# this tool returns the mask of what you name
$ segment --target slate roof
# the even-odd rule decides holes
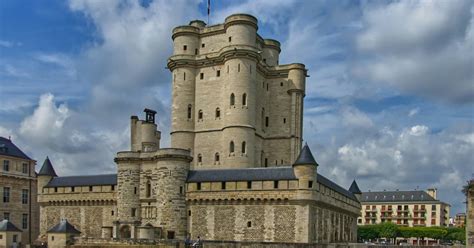
[[[57,177],[57,175],[49,158],[50,157],[47,157],[44,162],[40,170],[37,175],[45,175],[50,176]]]
[[[23,232],[18,228],[12,223],[8,220],[4,219],[6,220],[0,221],[0,232]]]
[[[360,201],[363,202],[426,202],[440,202],[429,195],[429,194],[424,191],[420,190],[415,190],[413,191],[392,191],[370,192],[363,192]]]
[[[294,165],[312,164],[318,166],[318,164],[314,158],[308,145],[306,143],[305,145],[301,151],[297,159],[294,163]]]
[[[354,194],[362,194],[362,193],[357,184],[355,180],[354,179],[349,189],[350,192]]]
[[[3,137],[0,137],[0,155],[4,155],[9,156],[16,157],[29,160],[33,160],[29,157],[14,144],[13,143],[11,140]]]
[[[45,187],[62,187],[83,186],[88,186],[95,185],[93,186],[104,185],[117,185],[117,174],[103,174],[101,175],[93,175],[79,176],[57,177],[53,178]]]
[[[70,224],[67,220],[64,219],[60,221],[60,223],[48,230],[47,233],[61,233],[76,234],[80,234],[81,232],[77,230],[74,226]]]

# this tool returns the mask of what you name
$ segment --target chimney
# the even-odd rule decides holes
[[[437,189],[435,188],[430,188],[425,191],[429,194],[427,195],[429,195],[435,199],[437,199]]]

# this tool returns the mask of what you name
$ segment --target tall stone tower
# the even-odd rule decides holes
[[[295,161],[301,149],[303,98],[305,94],[305,80],[307,72],[303,64],[279,65],[280,42],[264,38],[257,34],[257,18],[244,14],[235,14],[226,18],[225,23],[207,27],[202,20],[191,21],[189,25],[176,27],[173,31],[174,53],[169,59],[168,67],[172,73],[173,89],[171,145],[176,148],[190,149],[194,158],[192,165],[194,169],[217,168],[240,168],[288,165]]]

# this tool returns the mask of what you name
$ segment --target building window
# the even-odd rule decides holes
[[[266,87],[267,92],[269,89],[269,84],[267,82]]]
[[[266,59],[263,59],[263,62],[266,63]]]
[[[188,210],[188,216],[191,216],[191,210]]]
[[[173,231],[167,231],[167,239],[175,239],[175,232]]]
[[[308,188],[313,188],[313,181],[308,181]]]
[[[218,108],[216,108],[215,116],[216,118],[220,118],[220,109]]]
[[[227,65],[227,73],[229,73],[229,65]]]
[[[54,236],[53,237],[52,235],[51,240],[54,241]]]
[[[187,45],[184,45],[183,48],[184,51],[188,50],[187,49]]]
[[[198,119],[201,120],[203,119],[203,111],[201,110],[199,110],[198,115]]]
[[[28,229],[28,214],[22,214],[22,228],[24,229]]]
[[[75,187],[71,187],[71,192],[75,192]]]
[[[217,70],[216,75],[218,77],[220,77],[220,70]]]
[[[232,41],[232,37],[230,35],[228,38],[229,43],[230,42]]]
[[[22,189],[22,204],[28,204],[28,199],[29,193],[27,189]]]
[[[245,155],[246,151],[246,142],[244,142],[246,141],[242,142],[242,148],[241,146],[242,150],[241,148],[242,153],[244,153]]]
[[[251,189],[252,187],[252,182],[251,181],[247,181],[247,189]]]
[[[183,80],[186,80],[186,73],[184,71],[183,76]]]
[[[4,212],[4,219],[6,220],[10,220],[10,213],[8,212]]]
[[[198,49],[196,47],[195,51],[195,55],[198,55]]]
[[[114,191],[115,189],[115,185],[111,185],[111,191]]]
[[[148,180],[146,187],[146,197],[151,197],[151,184]]]
[[[265,126],[268,127],[269,125],[269,117],[267,117],[269,116],[265,117]]]
[[[232,93],[230,97],[230,105],[233,106],[235,105],[235,95]]]
[[[111,214],[113,217],[114,215],[114,211],[112,209]]]
[[[205,43],[202,43],[201,46],[203,48],[205,48]]]
[[[190,119],[192,118],[192,106],[193,105],[189,104],[187,110],[187,118]]]
[[[286,123],[286,118],[283,118],[283,123]]]
[[[240,62],[238,65],[238,72],[240,72]]]
[[[201,190],[201,184],[199,181],[197,184],[197,190]]]
[[[202,155],[200,154],[198,154],[198,163],[202,163]]]
[[[274,181],[274,189],[278,189],[279,183],[279,181]]]
[[[134,187],[134,193],[136,196],[137,192],[137,187]]]
[[[268,167],[268,158],[265,158],[264,165],[266,167]]]
[[[247,227],[251,228],[250,227],[252,226],[252,222],[250,221],[247,222]]]
[[[93,190],[93,186],[89,186],[89,191],[92,192]]]
[[[11,161],[7,160],[4,160],[3,166],[3,170],[5,171],[9,171],[9,167],[10,163],[9,162]]]
[[[280,86],[283,87],[283,82],[282,83],[281,81]]]
[[[219,162],[220,161],[220,157],[219,153],[215,153],[215,162]]]
[[[131,211],[131,217],[136,217],[136,208],[132,208]]]
[[[54,189],[55,194],[57,191],[58,193],[58,188],[56,186]]]
[[[232,140],[229,145],[229,152],[232,153],[234,152],[234,143]]]
[[[226,182],[221,182],[221,189],[224,190],[226,189]]]
[[[27,174],[29,173],[28,166],[28,164],[27,163],[23,163],[22,166],[22,173]]]
[[[10,202],[10,188],[8,187],[4,187],[3,190],[3,202],[6,203]]]
[[[183,186],[180,186],[179,191],[180,194],[183,194]]]
[[[247,96],[245,92],[242,96],[242,105],[246,106],[247,104]]]

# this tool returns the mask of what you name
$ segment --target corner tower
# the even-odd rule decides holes
[[[245,14],[235,14],[226,18],[224,23],[207,27],[203,21],[191,21],[189,25],[176,27],[173,31],[174,53],[169,59],[168,66],[172,74],[173,88],[171,147],[190,149],[194,159],[191,166],[195,169],[218,168],[240,168],[278,166],[292,163],[298,155],[301,147],[303,101],[307,71],[303,64],[279,65],[280,44],[277,40],[263,39],[257,32],[259,23],[255,17]]]
[[[44,187],[55,177],[57,177],[57,175],[50,160],[48,156],[47,156],[40,170],[37,175],[38,184],[37,189],[39,194],[43,193],[42,192]]]

